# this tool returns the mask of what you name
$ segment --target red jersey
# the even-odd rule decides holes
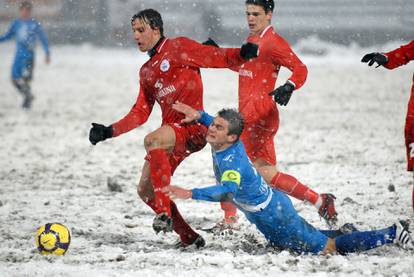
[[[140,90],[135,104],[125,117],[112,125],[114,137],[131,130],[141,125],[146,122],[153,108],[155,101],[160,105],[162,113],[162,125],[169,123],[179,123],[185,117],[180,113],[172,109],[172,104],[178,101],[189,105],[197,110],[203,110],[203,89],[200,71],[200,68],[226,68],[238,66],[246,61],[239,56],[239,49],[235,48],[228,49],[202,45],[194,41],[184,37],[172,39],[164,38],[159,44],[154,54],[141,68],[139,73],[140,81]]]
[[[385,54],[388,58],[388,62],[383,66],[389,69],[393,69],[402,65],[406,65],[409,61],[414,60],[414,40],[409,43],[409,44],[401,46],[401,47]]]
[[[410,98],[408,104],[405,126],[405,138],[407,161],[407,171],[413,171],[414,167],[414,74],[413,76],[413,85],[412,85]],[[414,41],[411,42],[385,54],[388,58],[388,62],[383,66],[389,69],[393,69],[406,64],[410,61],[414,59]],[[414,189],[413,187],[412,200],[414,209]]]
[[[295,86],[295,89],[300,88],[305,82],[307,75],[307,68],[300,60],[292,50],[289,45],[282,37],[275,33],[272,26],[268,26],[259,36],[250,36],[247,41],[259,44],[259,57],[245,63],[238,68],[239,76],[239,109],[247,123],[255,123],[261,121],[269,121],[278,122],[278,113],[276,104],[268,94],[274,90],[277,77],[281,66],[288,68],[292,73],[289,79]]]

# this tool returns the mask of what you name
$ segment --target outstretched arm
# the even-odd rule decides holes
[[[176,101],[172,106],[173,109],[185,115],[185,118],[181,120],[181,123],[190,123],[195,121],[199,122],[207,127],[211,124],[214,118],[214,117],[203,111],[198,111],[186,104]]]
[[[197,188],[190,190],[186,189],[176,186],[168,186],[163,188],[161,192],[167,193],[170,197],[174,198],[183,199],[189,199],[191,198],[197,200],[202,200],[214,202],[219,202],[224,200],[227,198],[228,194],[234,192],[234,188],[230,186],[224,185],[216,185],[212,186],[198,189]]]
[[[258,56],[258,45],[251,43],[243,44],[241,48],[219,48],[201,44],[193,40],[182,37],[175,41],[177,49],[180,53],[176,57],[184,64],[190,66],[202,68],[229,68],[241,65],[247,61]]]
[[[414,41],[412,41],[408,44],[400,47],[387,53],[374,52],[366,54],[362,59],[361,62],[366,63],[371,66],[375,63],[378,65],[375,67],[383,66],[388,69],[393,69],[406,64],[410,61],[414,59]]]
[[[409,61],[414,60],[414,40],[409,43],[409,44],[401,46],[401,47],[385,54],[387,56],[388,60],[386,64],[384,64],[384,67],[391,69],[407,64]]]
[[[15,27],[16,23],[14,22],[13,22],[8,30],[4,35],[0,36],[0,42],[2,42],[8,40],[9,40],[14,37],[15,33]]]

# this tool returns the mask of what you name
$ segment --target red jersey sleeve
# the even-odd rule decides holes
[[[150,115],[154,105],[155,99],[147,93],[146,93],[141,83],[139,94],[135,103],[127,115],[116,123],[112,124],[113,132],[113,138],[127,132],[141,125],[147,121],[149,116]]]
[[[295,84],[295,89],[299,89],[305,82],[307,77],[307,72],[308,74],[307,68],[297,56],[293,51],[287,42],[282,38],[278,36],[276,43],[267,44],[271,49],[271,57],[274,63],[285,67],[289,69],[292,73],[289,80]]]
[[[388,62],[383,66],[389,69],[393,69],[402,65],[406,64],[410,61],[414,59],[414,40],[409,43],[409,44],[401,46],[400,48],[399,48],[384,54],[388,57]]]
[[[181,63],[189,66],[203,68],[234,68],[246,62],[240,55],[240,48],[220,48],[203,45],[193,40],[184,37],[180,37],[174,42],[180,45],[177,45],[177,57]]]

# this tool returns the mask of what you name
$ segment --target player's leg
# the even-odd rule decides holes
[[[187,224],[180,214],[176,205],[173,201],[170,201],[171,213],[171,218],[159,218],[157,217],[154,219],[153,228],[156,233],[162,231],[166,232],[174,230],[180,237],[180,240],[185,244],[190,245],[198,239],[200,244],[198,247],[202,246],[203,240],[193,229]],[[145,161],[142,172],[138,187],[138,195],[147,205],[153,209],[156,214],[162,214],[164,210],[163,211],[163,207],[160,207],[155,200],[154,195],[154,190],[151,182],[150,165],[148,161]]]
[[[251,132],[258,134],[263,138],[252,141],[249,138],[253,137],[253,135],[242,137],[245,145],[247,154],[252,161],[255,167],[269,185],[274,188],[284,192],[291,196],[303,201],[305,200],[311,203],[317,208],[320,215],[330,224],[335,222],[337,218],[337,214],[335,210],[334,203],[335,197],[331,194],[319,194],[302,183],[293,176],[278,171],[276,165],[276,156],[274,144],[274,137],[275,133],[258,130],[251,128]]]
[[[413,168],[414,170],[414,82],[413,84],[410,99],[408,105],[405,126],[405,143],[406,147],[407,165],[407,171],[410,171],[414,173]],[[414,211],[414,185],[413,185],[412,192],[412,207]],[[413,184],[414,184],[414,174],[413,176]]]
[[[159,205],[154,196],[154,189],[152,185],[151,180],[150,163],[147,161],[145,161],[142,171],[141,177],[138,185],[137,192],[140,198],[151,208],[152,208],[157,215],[161,215],[165,212],[165,208]],[[165,217],[167,218],[161,218],[155,217],[153,224],[153,228],[156,233],[162,231],[167,232],[172,231],[173,227],[172,226],[172,222],[171,218]]]
[[[31,88],[31,83],[33,74],[34,66],[34,59],[27,59],[24,66],[23,73],[23,78],[25,85],[27,88],[27,92],[25,95],[22,107],[26,109],[30,109],[34,98]]]
[[[174,148],[175,142],[175,131],[168,125],[164,125],[147,135],[144,140],[144,143],[147,153],[146,159],[149,163],[149,167],[151,182],[154,192],[154,199],[157,210],[162,211],[156,214],[166,213],[169,218],[171,218],[170,198],[166,194],[161,192],[162,187],[169,186],[172,173],[169,158],[170,154]]]
[[[259,229],[272,244],[282,249],[289,249],[299,253],[311,253],[316,254],[321,253],[326,246],[328,240],[327,236],[300,217],[293,205],[289,197],[284,193],[277,190],[273,190],[273,196],[271,201],[267,207],[261,212],[256,214],[261,218],[255,221],[260,224],[257,225]]]
[[[413,248],[412,240],[408,230],[408,225],[401,221],[385,229],[361,232],[355,232],[337,237],[335,239],[331,239],[324,251],[325,254],[330,253],[334,253],[336,252],[343,255],[350,253],[359,252],[375,248],[387,244],[398,243],[402,248],[411,249]]]
[[[19,92],[23,97],[23,101],[22,106],[24,108],[30,108],[33,97],[31,91],[30,83],[32,72],[33,67],[28,67],[29,63],[25,59],[16,57],[12,69],[12,82]]]
[[[185,125],[187,126],[169,125],[175,130],[175,144],[174,149],[170,158],[171,169],[173,173],[180,163],[189,155],[202,149],[206,144],[205,138],[207,129],[205,126],[198,124]],[[189,226],[180,213],[175,203],[171,200],[171,211],[174,231],[180,234],[181,246],[195,245],[197,247],[203,247],[205,243],[204,239]]]

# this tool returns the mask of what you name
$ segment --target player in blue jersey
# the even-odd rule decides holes
[[[405,247],[412,247],[412,242],[407,227],[402,221],[385,229],[362,232],[357,231],[332,238],[329,231],[322,231],[315,228],[298,215],[287,195],[280,191],[270,188],[253,166],[247,155],[243,145],[239,138],[243,129],[243,118],[237,111],[229,109],[220,110],[215,118],[204,112],[199,112],[182,103],[175,103],[173,108],[187,115],[182,123],[189,123],[196,120],[208,127],[206,140],[211,145],[214,167],[214,171],[217,184],[206,188],[188,190],[175,186],[164,187],[163,191],[176,198],[212,201],[216,202],[226,200],[235,204],[245,215],[248,220],[255,225],[271,244],[281,249],[289,249],[297,253],[328,254],[344,254],[371,249],[385,244],[398,243]]]
[[[20,17],[12,22],[10,28],[4,35],[0,36],[0,42],[1,42],[15,38],[16,42],[16,51],[14,61],[12,68],[12,81],[14,85],[22,95],[24,99],[22,106],[24,108],[29,109],[33,100],[30,83],[32,79],[34,64],[36,39],[39,38],[46,55],[45,59],[47,64],[50,62],[50,53],[47,38],[39,22],[31,16],[32,6],[31,2],[27,1],[20,2],[19,9]]]

